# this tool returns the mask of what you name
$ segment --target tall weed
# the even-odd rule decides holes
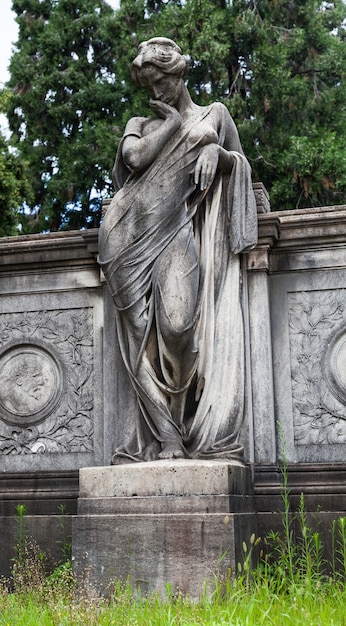
[[[45,571],[45,557],[26,535],[26,508],[17,508],[16,556],[13,565],[13,593],[3,584],[0,588],[0,625],[33,624],[37,626],[97,626],[140,626],[145,623],[154,626],[194,626],[200,624],[207,626],[321,626],[346,626],[345,605],[346,561],[346,517],[342,517],[332,523],[332,552],[330,563],[325,561],[319,526],[312,527],[302,493],[297,513],[291,511],[287,467],[284,462],[282,469],[282,491],[281,532],[271,532],[263,541],[252,534],[248,545],[243,544],[243,558],[236,571],[229,570],[225,579],[221,580],[216,573],[213,579],[214,591],[210,594],[210,580],[206,585],[206,591],[199,602],[195,602],[167,587],[166,599],[156,595],[143,595],[128,582],[115,581],[108,599],[98,597],[91,587],[87,569],[79,582],[75,579],[66,547],[69,543],[65,525],[61,534],[62,558],[58,567],[48,576]],[[258,563],[254,565],[254,558],[260,548]]]

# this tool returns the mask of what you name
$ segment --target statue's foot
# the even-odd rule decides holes
[[[172,444],[170,445],[164,446],[159,454],[159,459],[170,459],[185,458],[185,455],[183,450],[177,445]]]

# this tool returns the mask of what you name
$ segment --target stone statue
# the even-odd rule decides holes
[[[236,127],[226,107],[218,102],[202,108],[193,102],[184,82],[188,64],[180,49],[172,40],[159,37],[142,43],[132,66],[132,78],[136,84],[146,89],[150,97],[151,117],[135,117],[128,122],[115,161],[113,176],[116,191],[102,223],[99,236],[99,259],[114,300],[118,333],[122,356],[138,399],[141,417],[134,425],[126,447],[115,452],[112,463],[161,459],[188,458],[239,457],[242,449],[238,441],[244,406],[244,347],[239,253],[255,246],[257,238],[256,204],[252,188],[250,167],[243,153]]]

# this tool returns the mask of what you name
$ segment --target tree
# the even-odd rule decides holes
[[[54,229],[95,226],[99,223],[102,198],[111,194],[110,172],[121,135],[129,117],[149,112],[146,94],[130,83],[130,67],[140,41],[161,35],[173,38],[191,58],[188,85],[194,100],[202,105],[218,99],[224,102],[235,119],[245,151],[252,166],[254,179],[263,181],[270,193],[273,210],[346,202],[346,156],[344,147],[346,134],[345,85],[346,52],[345,39],[346,4],[342,1],[301,0],[122,0],[115,14],[104,0],[12,0],[20,28],[17,49],[12,58],[10,86],[13,96],[8,111],[14,146],[28,165],[32,188],[32,199],[26,203],[35,219],[29,230]]]
[[[325,2],[318,0],[236,0],[232,2],[195,0],[188,0],[180,6],[175,2],[168,2],[159,17],[156,28],[175,39],[191,56],[191,76],[188,83],[196,101],[207,103],[215,98],[223,101],[229,109],[237,124],[245,151],[252,165],[254,179],[263,181],[270,192],[272,209],[284,209],[346,202],[346,90],[345,81],[346,59],[346,6],[343,1]]]
[[[112,49],[112,24],[113,10],[102,0],[14,0],[13,5],[19,26],[19,38],[16,51],[11,59],[9,87],[13,89],[13,96],[8,112],[9,121],[14,145],[28,162],[28,174],[31,180],[33,200],[28,203],[31,214],[36,217],[36,224],[31,229],[39,230],[94,226],[98,224],[102,197],[110,192],[110,172],[115,149],[114,135],[121,133],[117,125],[117,113],[115,64]]]
[[[26,167],[24,162],[14,151],[9,149],[7,138],[0,131],[0,237],[18,234],[18,226],[19,222],[18,215],[18,210],[27,195],[31,193],[26,175]],[[11,93],[3,89],[0,93],[0,112],[4,111],[8,105],[8,101],[11,97]]]
[[[344,146],[346,133],[345,82],[346,54],[344,21],[346,17],[346,5],[340,0],[328,3],[317,0],[301,0],[293,2],[274,2],[264,1],[257,4],[257,10],[245,11],[238,25],[240,37],[244,38],[244,51],[249,79],[245,76],[245,83],[251,82],[248,96],[245,100],[249,112],[241,127],[247,142],[257,178],[263,180],[270,190],[272,203],[275,208],[296,208],[343,203],[346,197],[346,162]]]

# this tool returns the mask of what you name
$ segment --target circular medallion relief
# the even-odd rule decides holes
[[[1,417],[12,424],[16,424],[24,426],[36,423],[48,416],[59,402],[62,391],[62,377],[61,368],[57,360],[47,349],[37,345],[27,343],[13,346],[0,354],[0,405]]]
[[[346,402],[346,329],[341,329],[332,337],[325,355],[324,366],[327,381],[331,390],[336,397],[344,403]]]

